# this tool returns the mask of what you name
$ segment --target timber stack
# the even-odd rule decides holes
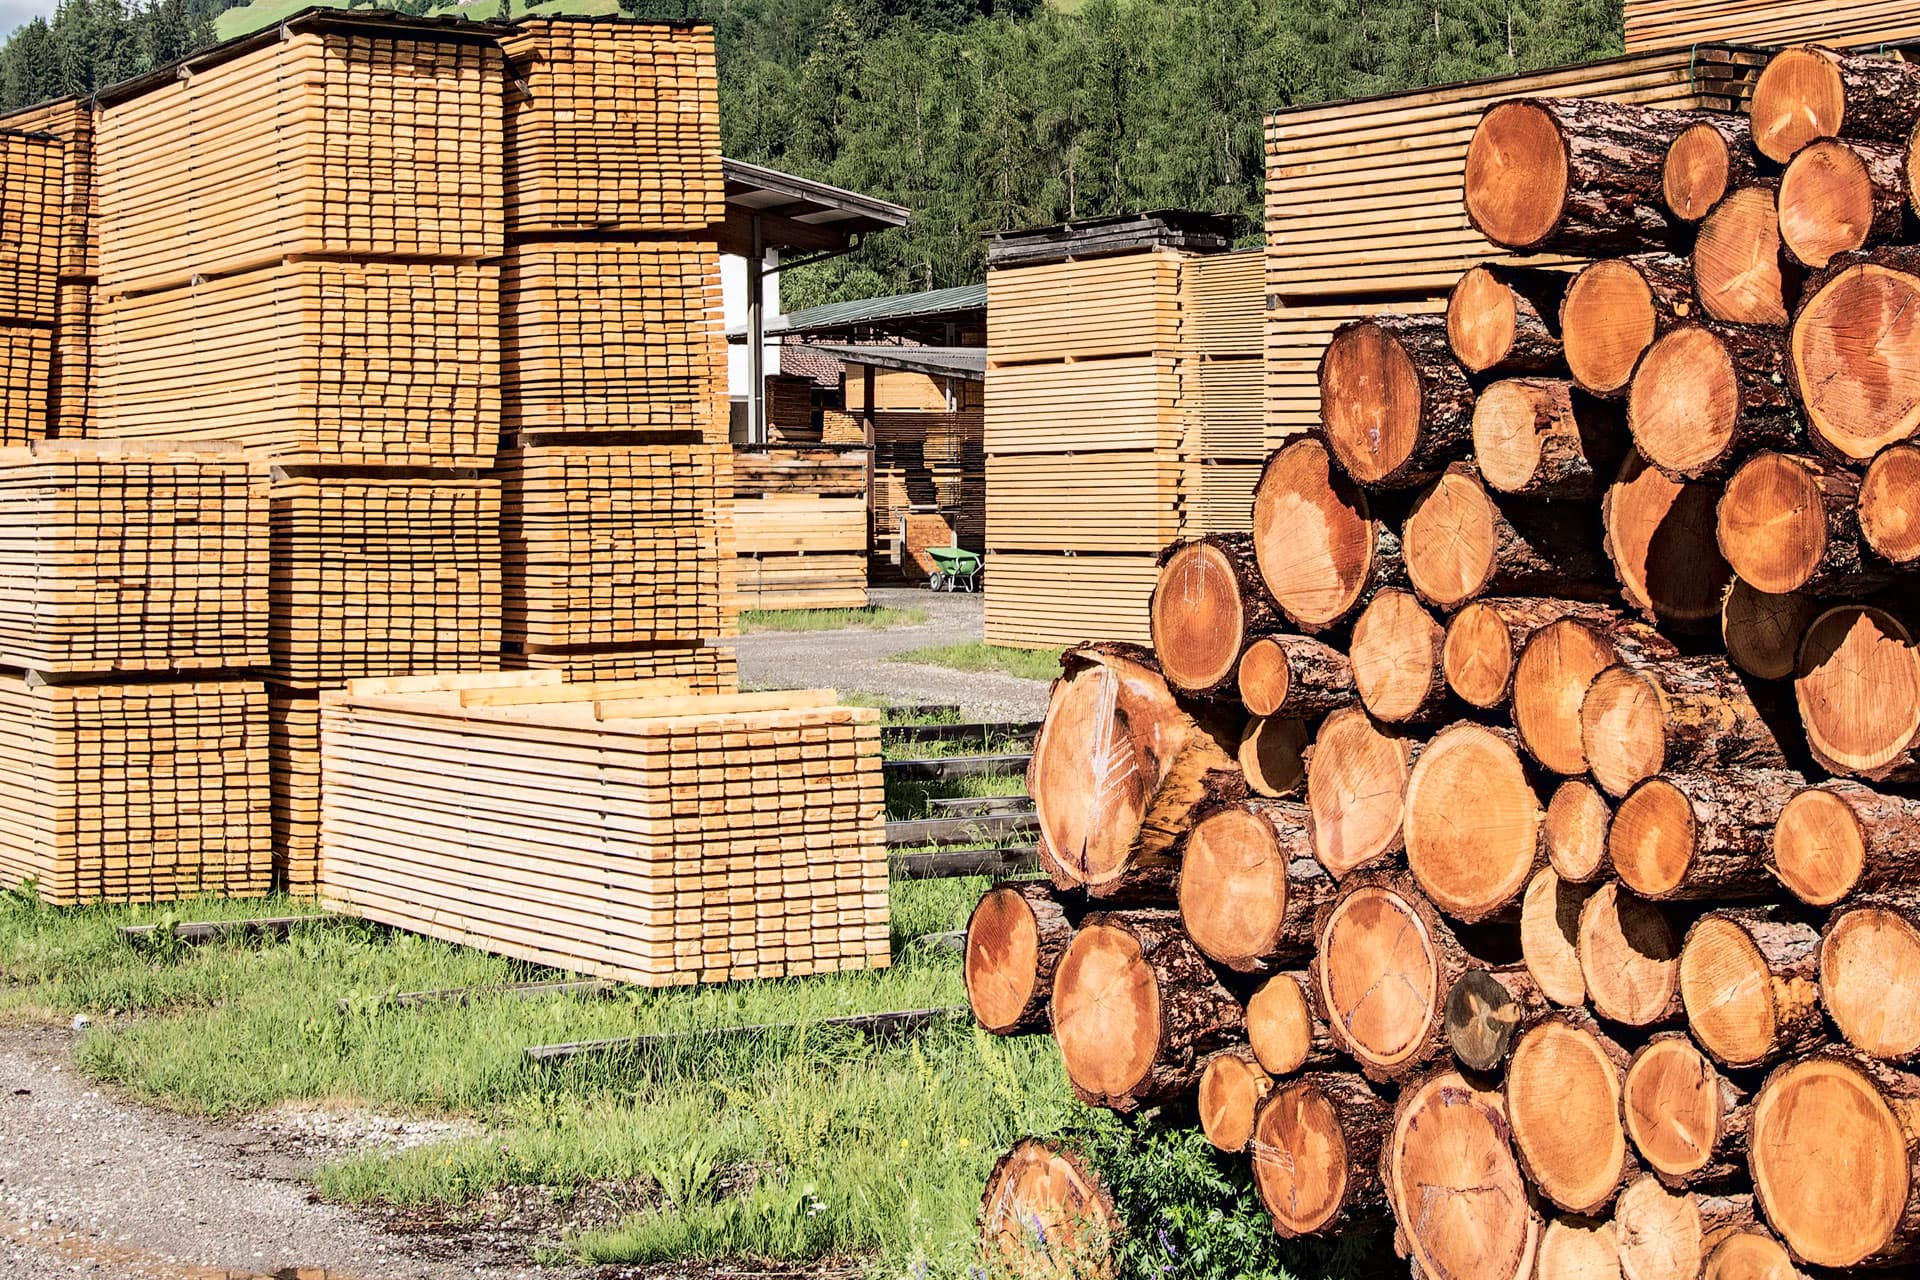
[[[1516,98],[1485,111],[1465,159],[1466,215],[1493,244],[1556,266],[1477,265],[1456,282],[1443,315],[1379,315],[1339,326],[1319,363],[1320,425],[1271,453],[1254,495],[1250,533],[1176,542],[1163,551],[1150,612],[1152,645],[1086,644],[1066,652],[1028,773],[1048,880],[992,888],[969,921],[965,974],[976,1019],[995,1034],[1052,1033],[1081,1102],[1200,1127],[1217,1148],[1241,1153],[1280,1236],[1329,1236],[1386,1226],[1416,1276],[1726,1278],[1920,1264],[1920,653],[1908,607],[1920,545],[1920,244],[1913,235],[1920,66],[1803,46],[1771,59],[1743,116],[1578,99]],[[1005,1160],[987,1194],[988,1249],[1015,1262],[1037,1245],[1008,1222],[1057,1220],[1065,1193],[1112,1216],[1082,1178],[1051,1175],[1060,1151],[1023,1146]]]

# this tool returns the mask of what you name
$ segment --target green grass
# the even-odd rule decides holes
[[[255,0],[248,4],[224,11],[215,18],[215,32],[219,39],[226,40],[264,29],[318,3],[346,9],[345,0]],[[533,15],[612,15],[620,12],[619,0],[550,0],[536,5],[513,0],[511,11],[514,17]],[[459,16],[478,21],[494,21],[500,14],[499,0],[471,0],[467,3],[444,3],[433,7],[429,16]]]
[[[768,610],[748,610],[740,612],[740,633],[829,631],[856,628],[877,630],[920,625],[928,620],[926,609],[870,605],[861,608]]]
[[[1057,652],[1045,650],[1029,650],[989,645],[981,641],[927,646],[892,655],[891,661],[934,665],[965,672],[998,672],[1034,680],[1050,680],[1059,674],[1059,656]]]

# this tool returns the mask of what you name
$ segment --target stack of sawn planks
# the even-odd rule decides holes
[[[1800,47],[1770,60],[1744,117],[1572,99],[1505,101],[1484,113],[1466,159],[1463,203],[1476,228],[1506,249],[1599,259],[1574,272],[1479,266],[1458,280],[1444,316],[1379,316],[1340,327],[1320,364],[1321,428],[1270,455],[1253,501],[1252,531],[1167,548],[1151,608],[1153,651],[1106,643],[1068,651],[1028,773],[1050,884],[1006,884],[987,893],[969,923],[966,978],[978,1021],[999,1034],[1052,1030],[1077,1096],[1093,1106],[1193,1116],[1219,1149],[1246,1152],[1256,1190],[1281,1236],[1335,1235],[1391,1223],[1416,1276],[1721,1278],[1920,1263],[1920,657],[1908,611],[1920,549],[1920,245],[1911,244],[1920,66]],[[1018,1259],[1048,1247],[1013,1224],[1059,1220],[1061,1187],[1094,1205],[1053,1153],[1021,1147],[988,1187],[988,1242]]]

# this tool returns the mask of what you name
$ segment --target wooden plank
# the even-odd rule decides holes
[[[1030,743],[1040,728],[1040,721],[1014,721],[1006,722],[952,723],[882,725],[882,741],[891,744],[942,742],[961,742],[973,740],[1004,742],[1011,744],[1018,742]]]
[[[890,779],[903,781],[942,780],[971,776],[986,776],[1016,773],[1024,770],[1030,758],[1028,754],[1008,754],[957,756],[917,759],[894,759],[884,761],[884,771]]]
[[[974,845],[1032,834],[1037,825],[1037,815],[1030,810],[1025,812],[985,816],[969,816],[890,821],[886,825],[886,839],[889,848],[911,848],[926,846]]]
[[[526,1047],[523,1051],[524,1061],[535,1066],[592,1056],[636,1056],[694,1043],[705,1043],[743,1037],[765,1037],[819,1030],[848,1030],[861,1032],[879,1040],[892,1040],[922,1034],[944,1024],[965,1020],[972,1015],[965,1005],[836,1017],[803,1023],[745,1024],[727,1027]]]
[[[1028,874],[1039,870],[1037,851],[1032,847],[985,850],[948,851],[923,854],[896,854],[889,859],[892,877],[901,880],[917,880],[982,876],[1004,878]]]

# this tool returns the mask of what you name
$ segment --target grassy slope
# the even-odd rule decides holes
[[[216,35],[223,40],[247,34],[272,25],[316,4],[329,4],[334,0],[255,0],[248,4],[224,11],[215,20]],[[542,14],[610,15],[619,13],[618,0],[548,0],[544,3],[528,4],[521,0],[513,0],[512,11],[515,16]],[[472,0],[468,3],[448,3],[437,6],[432,12],[434,16],[464,16],[477,20],[492,20],[499,15],[499,0]]]

